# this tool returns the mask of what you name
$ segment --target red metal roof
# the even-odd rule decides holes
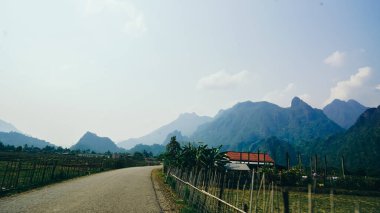
[[[274,163],[274,161],[268,154],[260,153],[261,154],[256,153],[238,152],[228,151],[226,154],[228,158],[232,161],[239,161],[260,162],[264,162],[264,158],[266,163]]]

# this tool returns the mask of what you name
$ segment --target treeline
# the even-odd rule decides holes
[[[102,154],[110,156],[113,154],[109,151],[108,151],[104,153],[99,153],[89,150],[91,149],[83,150],[72,150],[68,148],[64,148],[60,146],[56,147],[57,146],[46,146],[43,148],[36,147],[32,146],[28,146],[26,143],[24,146],[16,146],[7,144],[7,145],[3,144],[0,140],[0,151],[5,152],[15,152],[36,153],[46,153],[67,154]],[[140,152],[133,152],[133,156],[137,159],[152,158],[154,157],[153,152],[144,150]],[[119,153],[117,154],[125,155],[129,155],[129,153]]]
[[[176,136],[172,136],[170,142],[166,147],[166,151],[163,156],[164,162],[164,171],[170,173],[171,169],[177,168],[185,172],[196,171],[197,174],[202,170],[208,171],[223,170],[225,165],[229,161],[225,153],[220,152],[220,147],[215,148],[213,147],[210,148],[206,145],[202,144],[196,145],[189,143],[185,145],[181,146],[176,140]]]

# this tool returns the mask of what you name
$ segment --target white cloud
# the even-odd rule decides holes
[[[375,88],[378,90],[380,90],[380,84],[378,84]]]
[[[342,66],[345,60],[345,52],[335,51],[324,60],[324,63],[331,66],[335,67],[339,67]]]
[[[336,99],[346,100],[350,98],[353,98],[351,94],[355,92],[355,90],[360,90],[360,88],[364,86],[365,81],[369,78],[372,72],[370,67],[361,67],[363,68],[359,68],[357,73],[353,75],[352,74],[348,80],[346,80],[337,82],[337,83],[334,87],[330,89],[330,94],[329,98],[325,101],[325,105]]]
[[[249,72],[244,70],[235,74],[230,74],[224,71],[220,71],[207,76],[202,77],[198,82],[197,85],[197,89],[206,90],[212,90],[225,89],[234,88],[243,83],[244,83],[248,76]]]
[[[147,31],[147,27],[145,21],[144,14],[134,6],[131,2],[127,1],[115,0],[87,0],[84,12],[85,16],[90,16],[104,13],[117,14],[124,19],[124,24],[120,30],[129,35],[135,36],[139,36]]]

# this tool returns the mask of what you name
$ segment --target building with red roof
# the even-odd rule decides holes
[[[240,152],[228,151],[226,154],[229,159],[232,162],[230,163],[240,164],[244,164],[261,166],[266,165],[270,166],[274,166],[275,164],[274,160],[271,158],[269,154],[265,153],[256,153]]]

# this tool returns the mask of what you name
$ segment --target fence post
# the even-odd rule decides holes
[[[52,171],[50,179],[53,180],[54,179],[54,175],[57,163],[57,160],[54,161],[54,162]]]
[[[18,186],[20,172],[22,164],[22,163],[19,159],[18,164],[18,166],[16,178],[15,183],[15,188],[19,187]]]
[[[219,199],[223,199],[224,188],[225,176],[226,174],[224,173],[226,173],[224,169],[221,174],[220,186],[219,197],[218,195]],[[218,202],[218,212],[221,212],[221,202]]]
[[[311,189],[311,184],[308,184],[308,212],[310,213],[314,212],[312,210],[312,204]]]
[[[254,177],[255,171],[253,168],[252,173],[251,181],[250,192],[250,199],[249,208],[249,212],[252,212],[252,203],[253,197],[253,193]]]
[[[33,179],[36,167],[36,163],[34,160],[33,165],[33,166],[31,174],[29,181],[29,183],[31,186]]]
[[[284,212],[285,213],[289,213],[289,191],[288,193],[287,189],[283,189],[282,195],[283,195]]]
[[[45,175],[47,164],[47,160],[44,165],[44,166],[41,179],[41,183],[43,183]]]
[[[14,186],[13,183],[14,185],[13,177],[14,179],[14,174],[16,170],[15,163],[17,162],[12,162],[11,165],[11,171],[8,178],[9,180],[8,179],[8,184],[9,188],[13,187]]]
[[[330,213],[334,213],[334,198],[333,189],[331,189],[330,192]]]
[[[342,154],[341,161],[342,173],[344,180],[345,178],[345,168],[344,161],[344,157]]]

